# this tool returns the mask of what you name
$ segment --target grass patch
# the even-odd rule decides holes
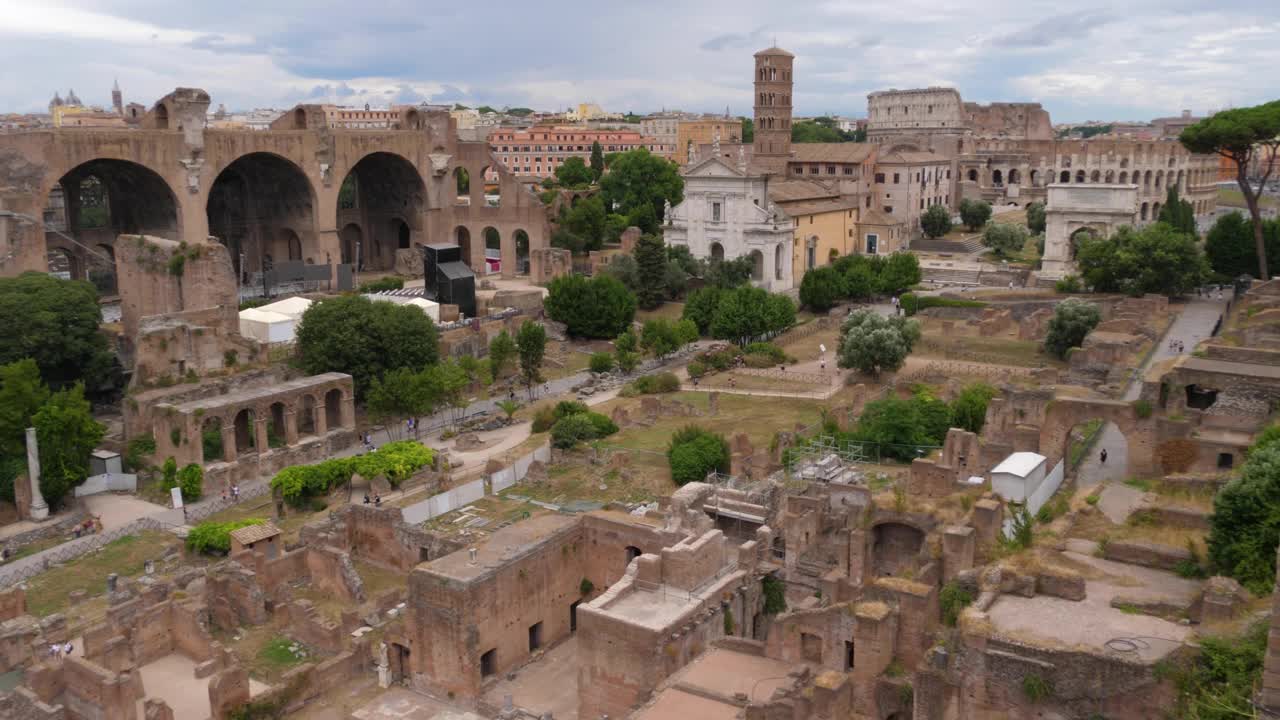
[[[1223,206],[1237,208],[1241,209],[1242,213],[1247,216],[1247,206],[1242,192],[1238,188],[1218,187],[1218,205]],[[1274,208],[1280,206],[1280,200],[1272,196],[1264,196],[1259,199],[1259,206],[1263,208],[1269,207]]]
[[[171,547],[179,546],[180,540],[171,534],[157,531],[144,531],[135,535],[127,535],[109,543],[98,550],[27,580],[26,599],[29,613],[41,617],[65,610],[69,592],[83,589],[90,598],[105,594],[106,576],[114,572],[123,577],[141,574],[146,560],[159,560]]]
[[[1065,366],[1065,362],[1042,352],[1041,345],[1036,341],[1002,337],[985,337],[942,334],[940,321],[926,320],[925,334],[913,349],[913,355],[931,357],[941,357],[949,359],[1019,367]]]
[[[1068,450],[1069,466],[1072,470],[1078,467],[1093,446],[1104,424],[1101,419],[1096,419],[1086,422],[1081,428],[1081,438],[1078,442],[1073,436],[1070,440],[1070,446]]]
[[[263,645],[258,654],[258,658],[261,663],[277,670],[282,670],[301,663],[307,658],[308,654],[305,648],[299,644],[283,636],[276,636]]]
[[[1147,493],[1152,490],[1153,484],[1150,479],[1132,477],[1124,480],[1124,484]]]
[[[681,319],[684,307],[684,303],[671,302],[667,302],[652,310],[637,309],[635,316],[635,320],[642,323],[655,319],[665,319],[671,321],[677,321]]]

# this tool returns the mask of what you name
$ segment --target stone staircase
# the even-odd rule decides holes
[[[979,251],[983,248],[981,235],[975,235],[963,240],[930,239],[923,236],[912,241],[910,248],[914,251],[937,253],[944,253],[964,255],[972,254]]]
[[[980,269],[970,269],[943,267],[934,267],[922,266],[921,270],[923,281],[928,283],[958,285],[979,285]]]

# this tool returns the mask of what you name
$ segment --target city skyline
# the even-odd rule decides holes
[[[836,0],[781,7],[772,4],[703,2],[691,7],[661,2],[634,8],[561,7],[552,15],[525,5],[498,5],[483,14],[437,4],[411,9],[373,4],[351,18],[349,7],[325,3],[279,3],[266,7],[234,0],[214,8],[163,5],[147,0],[38,5],[0,0],[7,22],[0,30],[8,70],[0,71],[0,109],[16,112],[41,112],[54,92],[74,88],[87,104],[109,105],[109,87],[118,77],[127,100],[149,104],[176,86],[201,87],[230,109],[289,106],[301,102],[331,102],[348,105],[433,102],[559,110],[579,102],[594,102],[611,111],[643,113],[665,108],[751,115],[750,53],[775,43],[796,53],[796,115],[866,115],[866,93],[886,88],[956,86],[966,101],[1041,102],[1055,123],[1142,119],[1262,102],[1276,96],[1280,80],[1247,69],[1273,64],[1280,51],[1265,40],[1280,30],[1280,9],[1257,2],[1226,2],[1209,9],[1186,2],[1135,2],[1122,9],[1102,4],[1077,4],[1067,12],[1047,3],[960,3],[941,8],[920,0],[852,2]]]

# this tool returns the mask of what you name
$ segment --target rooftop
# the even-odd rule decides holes
[[[1280,379],[1280,367],[1202,358],[1192,356],[1184,358],[1179,367],[1194,371],[1261,378],[1271,380]]]
[[[281,534],[281,530],[268,521],[260,524],[247,526],[231,531],[230,535],[231,539],[243,545],[248,545],[277,536]]]
[[[1046,457],[1037,453],[1024,451],[1013,453],[990,471],[994,473],[1006,473],[1025,477],[1046,461]]]
[[[226,407],[249,402],[262,397],[304,390],[310,387],[341,380],[350,381],[350,375],[332,372],[292,379],[288,381],[250,387],[238,391],[183,403],[173,406],[177,412],[189,414],[202,410]]]
[[[792,143],[792,161],[809,162],[860,163],[866,160],[873,152],[876,146],[870,143]]]
[[[635,720],[683,720],[687,718],[712,719],[736,717],[740,707],[710,698],[715,697],[731,698],[740,693],[747,695],[750,701],[767,701],[777,689],[790,686],[793,665],[774,659],[721,648],[714,648],[699,656],[695,660],[672,676],[669,686],[659,694],[655,702],[635,715]]]
[[[860,208],[860,196],[843,196],[838,198],[813,200],[809,201],[796,201],[785,203],[776,200],[790,217],[843,211]]]
[[[439,576],[462,581],[470,581],[507,565],[517,558],[535,551],[542,545],[576,528],[579,518],[569,515],[547,514],[533,517],[498,530],[476,547],[458,551],[421,565],[418,567]],[[476,555],[474,562],[470,556],[470,549],[475,549]]]
[[[769,183],[769,195],[772,200],[779,203],[794,201],[839,197],[839,192],[820,183],[799,179],[795,180],[785,180]]]

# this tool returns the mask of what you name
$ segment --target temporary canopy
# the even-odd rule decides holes
[[[263,311],[281,314],[292,318],[296,320],[301,318],[302,314],[310,307],[313,301],[304,297],[298,296],[293,296],[257,308]]]
[[[439,304],[430,300],[417,296],[376,293],[365,295],[372,300],[416,307],[434,321],[439,322]]]
[[[278,343],[293,342],[296,319],[282,313],[266,311],[260,308],[251,308],[239,312],[239,326],[241,335],[255,340],[261,343]]]

